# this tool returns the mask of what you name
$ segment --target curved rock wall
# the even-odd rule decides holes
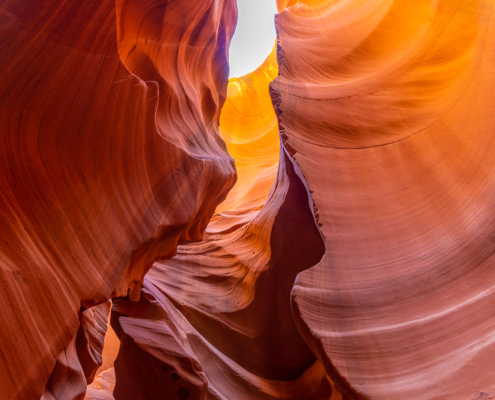
[[[360,399],[452,399],[487,398],[495,394],[492,351],[495,320],[492,304],[494,297],[494,214],[495,164],[491,161],[495,145],[493,109],[495,102],[494,67],[494,1],[430,0],[418,1],[382,0],[378,1],[293,1],[277,17],[280,75],[272,85],[285,147],[292,153],[312,192],[319,226],[325,240],[326,254],[319,264],[299,275],[292,293],[295,318],[300,331],[333,380],[352,397]]]
[[[88,0],[37,1],[31,0],[2,0],[0,4],[0,69],[2,77],[0,84],[0,187],[0,268],[2,279],[0,294],[1,326],[0,397],[7,399],[39,399],[61,353],[62,360],[75,356],[74,344],[83,311],[112,297],[126,296],[136,301],[139,297],[144,275],[155,260],[174,256],[178,241],[199,240],[217,205],[224,200],[235,179],[234,164],[218,134],[218,116],[226,95],[228,70],[227,49],[235,24],[236,13],[234,1],[199,1],[185,8],[177,2]],[[64,388],[56,389],[57,366],[45,394],[67,393]],[[85,377],[80,374],[82,389],[67,397],[54,395],[59,399],[84,397]],[[195,71],[200,61],[202,76]],[[166,42],[166,35],[173,40],[173,45]],[[64,378],[62,386],[71,384]]]
[[[494,179],[495,29],[494,0],[277,0],[277,46],[260,68],[244,77],[228,81],[227,49],[236,23],[235,0],[64,0],[58,1],[0,0],[0,234],[0,353],[0,399],[87,400],[183,399],[236,400],[450,399],[490,398],[495,395],[495,377],[491,366],[495,319],[492,309],[494,279]],[[95,376],[102,359],[110,298],[112,302],[111,325],[121,343],[114,367]]]
[[[216,213],[226,215],[224,212],[245,214],[248,208],[254,211],[261,209],[266,202],[277,173],[280,148],[278,125],[268,88],[269,84],[278,76],[276,45],[270,55],[258,69],[243,77],[230,79],[227,91],[227,98],[221,112],[219,132],[236,164],[237,180],[224,202],[217,208]]]
[[[312,214],[307,190],[300,178],[298,170],[284,150],[280,153],[277,119],[270,100],[269,85],[277,73],[275,50],[259,69],[242,78],[234,78],[229,83],[228,97],[220,119],[220,131],[238,168],[238,181],[208,226],[203,242],[179,246],[176,258],[157,262],[146,276],[142,298],[138,304],[123,300],[115,301],[111,322],[121,339],[120,351],[115,363],[116,383],[114,394],[116,400],[140,398],[159,399],[166,393],[171,399],[188,395],[195,399],[341,399],[323,368],[301,337],[292,318],[290,295],[296,275],[320,261],[324,251],[323,243]]]

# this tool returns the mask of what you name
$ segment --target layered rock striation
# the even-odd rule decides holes
[[[87,400],[183,399],[238,400],[450,399],[489,398],[495,394],[495,377],[491,367],[495,317],[492,308],[494,280],[493,196],[495,185],[493,107],[495,103],[495,3],[491,0],[354,0],[277,0],[277,44],[268,59],[253,73],[228,81],[228,46],[236,24],[235,0],[110,0],[62,1],[0,0],[0,187],[0,353],[0,399]]]
[[[491,367],[495,316],[491,307],[494,297],[494,212],[495,164],[491,161],[495,146],[493,107],[495,103],[494,67],[494,1],[379,1],[291,1],[276,18],[280,76],[271,84],[285,146],[296,161],[312,193],[319,228],[325,240],[325,254],[320,263],[298,275],[292,294],[294,315],[298,328],[333,380],[353,399],[454,399],[487,398],[495,394],[495,375]]]
[[[144,276],[155,260],[174,256],[178,242],[199,240],[217,205],[224,200],[235,179],[234,164],[218,134],[218,117],[226,95],[228,70],[227,49],[235,26],[236,10],[233,1],[198,1],[185,6],[179,2],[90,0],[84,1],[65,0],[61,1],[3,0],[0,4],[0,69],[2,76],[0,84],[0,148],[1,154],[0,177],[0,268],[2,279],[0,294],[1,325],[0,398],[5,399],[39,399],[46,387],[45,399],[83,398],[87,381],[93,378],[78,355],[80,326],[90,336],[84,321],[90,308],[113,297],[139,298]],[[103,342],[104,329],[100,336],[95,342]]]
[[[269,84],[277,74],[275,50],[259,69],[241,79],[235,78],[229,82],[227,102],[222,111],[219,130],[237,164],[238,181],[207,227],[203,241],[179,246],[175,258],[156,262],[147,275],[139,304],[122,299],[114,303],[112,325],[122,341],[115,365],[116,383],[114,393],[115,399],[160,399],[165,394],[174,399],[187,395],[195,399],[340,399],[340,392],[335,390],[324,369],[301,337],[292,318],[290,295],[296,275],[319,261],[324,251],[323,242],[314,222],[308,193],[297,167],[280,144],[277,120],[269,94]]]

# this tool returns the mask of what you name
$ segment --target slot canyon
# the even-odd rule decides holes
[[[273,49],[258,67],[243,76],[229,76],[229,49],[238,21],[237,0],[0,0],[0,400],[495,400],[495,96],[495,0],[273,0],[275,36],[266,46]]]

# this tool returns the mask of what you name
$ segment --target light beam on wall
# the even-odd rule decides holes
[[[274,16],[277,12],[275,0],[237,0],[238,12],[238,21],[235,33],[232,40],[229,51],[230,77],[238,77],[243,76],[253,71],[260,66],[270,53],[273,47],[275,41],[276,35],[274,23]]]

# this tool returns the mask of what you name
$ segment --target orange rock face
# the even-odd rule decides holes
[[[229,154],[234,158],[236,165],[237,179],[236,183],[229,193],[225,201],[220,204],[216,211],[217,214],[247,211],[248,209],[259,210],[266,202],[277,172],[280,149],[280,142],[277,121],[268,89],[269,85],[278,75],[278,70],[276,46],[272,53],[258,69],[244,77],[231,79],[228,84],[227,97],[221,113],[219,133],[226,144]]]
[[[0,276],[0,351],[0,400],[116,400],[157,399],[226,400],[479,399],[495,397],[495,374],[492,367],[494,248],[495,139],[494,0],[354,0],[277,0],[277,45],[264,63],[253,73],[228,81],[227,49],[237,21],[235,0],[59,0],[0,0]]]
[[[280,77],[273,84],[285,145],[296,161],[313,195],[318,223],[325,240],[325,254],[320,263],[299,275],[292,293],[295,320],[303,336],[335,382],[355,399],[455,399],[488,398],[495,395],[495,374],[491,366],[495,315],[490,304],[494,302],[493,207],[495,180],[493,157],[495,146],[493,107],[495,103],[494,64],[494,1],[383,1],[299,1],[276,17],[279,40]]]

